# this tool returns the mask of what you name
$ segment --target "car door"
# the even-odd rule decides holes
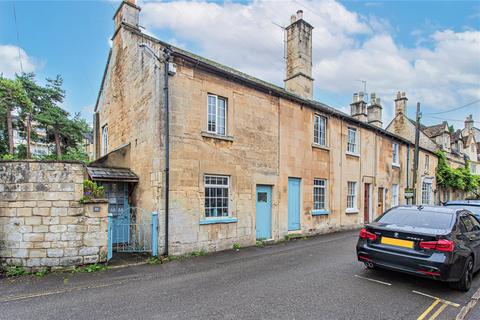
[[[463,212],[460,217],[460,219],[464,226],[466,230],[464,234],[466,237],[466,245],[471,249],[474,254],[476,265],[475,269],[480,266],[479,262],[480,252],[480,224],[478,220],[468,212]]]

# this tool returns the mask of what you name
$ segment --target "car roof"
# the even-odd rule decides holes
[[[462,209],[457,208],[450,208],[442,206],[422,205],[402,205],[391,209],[407,210],[411,211],[412,210],[425,211],[443,213],[449,214],[453,214]]]
[[[455,205],[475,206],[480,206],[480,200],[455,200],[451,201],[447,201],[444,205],[444,206]]]

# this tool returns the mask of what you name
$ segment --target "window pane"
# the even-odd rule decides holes
[[[347,185],[347,208],[351,209],[356,208],[356,182],[348,182]]]
[[[314,120],[314,143],[325,146],[326,144],[326,121],[327,121],[325,117],[317,115],[315,115]]]
[[[210,132],[216,132],[216,119],[217,115],[216,106],[216,100],[217,100],[215,96],[209,95],[208,98],[208,126],[207,130]]]
[[[413,209],[407,209],[400,207],[389,211],[379,218],[378,221],[387,225],[392,224],[396,227],[401,226],[430,229],[450,229],[453,225],[454,219],[452,214],[439,211],[431,211],[426,208],[420,211]]]
[[[218,114],[217,133],[220,134],[225,135],[226,133],[226,103],[225,99],[218,98],[218,102],[217,110]]]
[[[352,153],[356,153],[356,129],[352,128],[348,128],[348,136],[347,147],[347,151]]]
[[[228,216],[228,178],[219,176],[205,176],[205,217],[217,217]]]
[[[326,118],[324,117],[319,117],[319,141],[318,143],[325,146],[326,144]]]
[[[314,210],[318,210],[325,209],[326,207],[325,203],[326,197],[326,187],[325,189],[326,181],[323,179],[314,179],[313,198],[313,208]]]

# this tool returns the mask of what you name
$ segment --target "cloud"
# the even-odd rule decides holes
[[[181,43],[188,43],[198,48],[197,53],[266,80],[281,84],[284,76],[283,44],[284,34],[282,30],[276,23],[284,26],[288,25],[290,15],[299,9],[303,9],[305,13],[305,19],[315,26],[314,51],[328,57],[338,54],[344,47],[353,45],[353,40],[347,35],[356,34],[363,34],[371,32],[370,27],[359,19],[358,15],[347,10],[341,5],[334,1],[310,2],[273,2],[256,0],[248,4],[243,4],[231,2],[219,3],[192,1],[185,1],[152,3],[145,3],[142,12],[142,22],[148,30],[160,30],[173,33],[177,41]]]
[[[21,73],[22,69],[21,68],[22,65],[24,72],[31,72],[35,71],[36,65],[31,57],[29,57],[23,49],[13,45],[4,45],[0,44],[0,74],[8,78],[12,77],[17,73]]]
[[[376,92],[384,102],[384,114],[389,119],[393,114],[393,100],[395,92],[399,90],[407,92],[410,101],[421,101],[422,105],[441,110],[480,98],[480,30],[468,30],[458,32],[451,30],[442,30],[427,21],[430,28],[412,32],[418,41],[414,47],[405,47],[395,42],[395,29],[387,19],[373,15],[363,16],[347,9],[340,3],[332,0],[314,1],[297,0],[285,2],[255,0],[248,3],[227,2],[221,3],[202,1],[144,2],[142,13],[142,23],[149,30],[158,34],[168,34],[166,40],[171,39],[194,52],[252,75],[282,86],[284,75],[283,45],[284,37],[282,29],[275,24],[288,25],[290,15],[300,9],[304,10],[304,19],[314,26],[313,35],[313,76],[315,80],[315,92],[320,95],[349,96],[360,87],[358,79],[367,80],[367,91]]]

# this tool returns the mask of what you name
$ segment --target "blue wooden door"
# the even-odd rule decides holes
[[[130,213],[128,201],[128,184],[121,182],[110,183],[109,181],[102,184],[105,189],[105,197],[109,200],[108,210],[113,216],[112,220],[113,224],[112,232],[113,244],[124,243],[129,242],[130,236]]]
[[[288,231],[300,230],[300,187],[301,179],[297,178],[289,178],[288,181]]]
[[[257,185],[256,196],[256,239],[271,239],[271,214],[272,194],[272,190],[271,186]]]

